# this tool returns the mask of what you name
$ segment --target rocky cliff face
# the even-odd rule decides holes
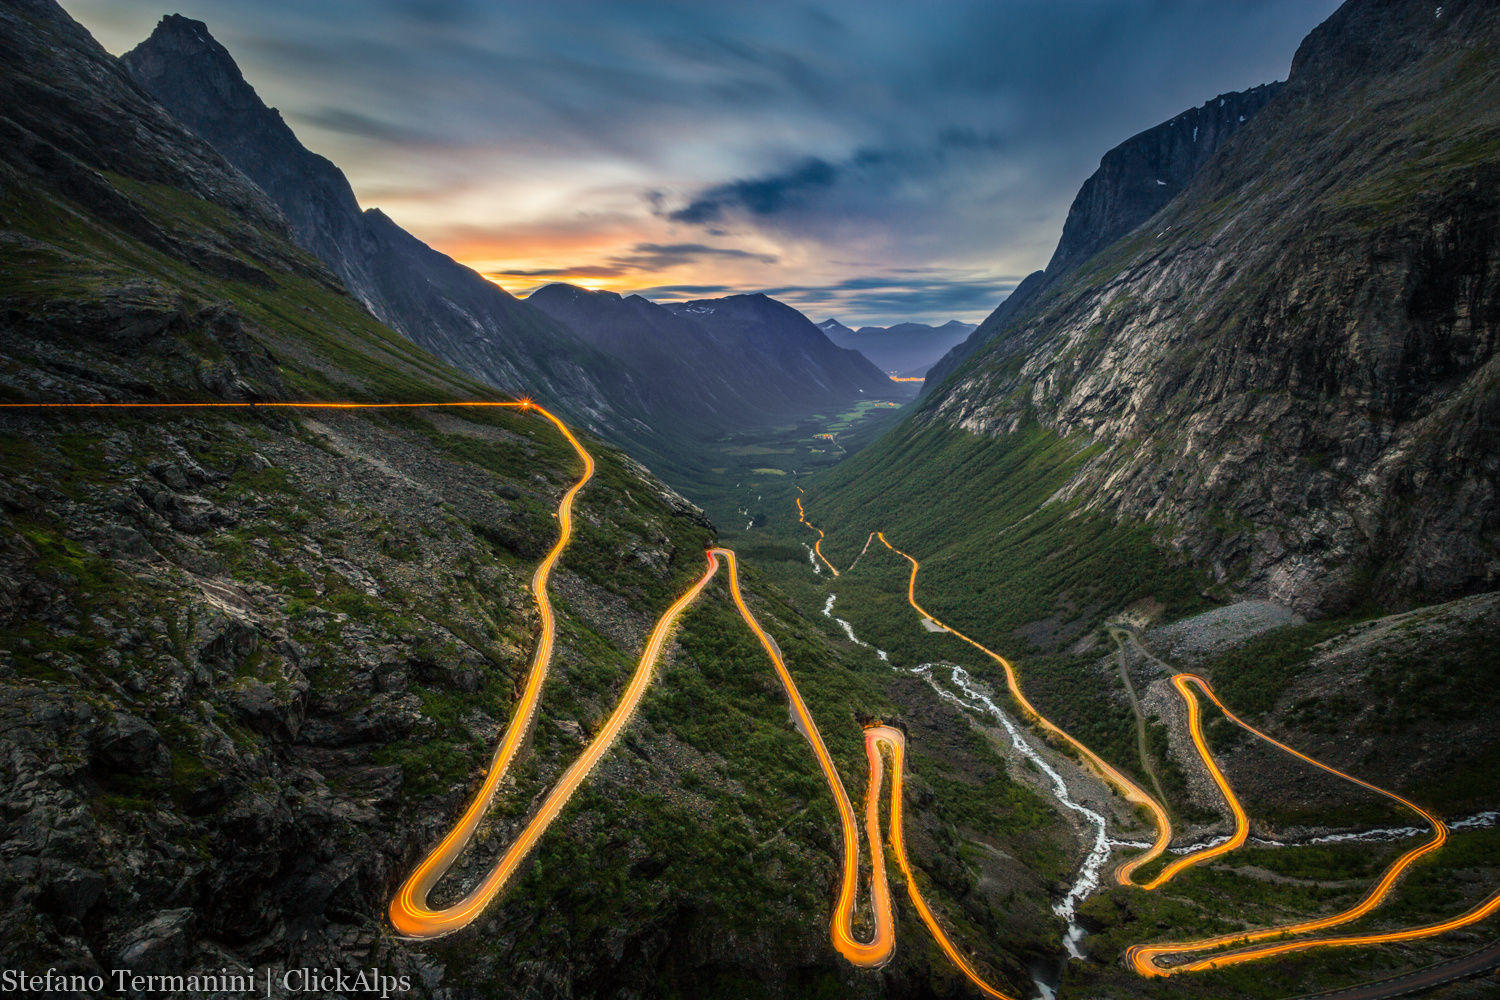
[[[980,327],[929,369],[927,387],[935,387],[1005,327],[1009,319],[1039,291],[1148,220],[1185,189],[1214,155],[1270,101],[1283,85],[1273,82],[1243,91],[1224,94],[1122,142],[1104,155],[1098,168],[1082,185],[1065,219],[1062,235],[1046,268],[1027,277]]]
[[[329,266],[374,313],[389,312],[365,264],[365,234],[358,203],[345,177],[330,161],[303,148],[277,111],[263,104],[225,48],[212,37],[204,24],[173,13],[163,18],[149,40],[120,58],[120,65],[179,120],[240,169],[277,205],[289,222],[294,241]]]
[[[918,418],[1002,438],[1029,420],[1099,449],[1058,497],[1153,525],[1161,540],[1206,567],[1226,589],[1261,593],[1313,613],[1371,600],[1396,603],[1481,590],[1499,582],[1500,379],[1495,353],[1500,321],[1500,23],[1489,4],[1351,1],[1306,39],[1286,86],[1146,225],[1046,283],[992,327],[986,347],[934,393]]]
[[[1084,182],[1069,210],[1060,239],[1046,270],[1054,279],[1142,224],[1181,192],[1220,148],[1278,92],[1282,84],[1270,83],[1240,92],[1226,93],[1122,142],[1104,155],[1097,170]]]

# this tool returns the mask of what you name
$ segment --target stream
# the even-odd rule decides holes
[[[906,671],[923,678],[939,697],[961,708],[992,717],[1005,729],[1015,749],[1048,779],[1053,795],[1063,807],[1079,814],[1094,833],[1094,841],[1077,878],[1065,897],[1053,905],[1053,910],[1067,923],[1062,945],[1070,957],[1081,959],[1085,957],[1078,946],[1086,931],[1076,920],[1076,907],[1099,886],[1100,872],[1119,842],[1108,839],[1106,817],[1073,800],[1061,775],[1026,741],[1019,726],[986,694],[975,685],[963,667],[951,664],[925,663]],[[833,619],[852,642],[861,647],[873,649],[880,659],[890,665],[887,653],[858,638],[850,622],[832,615],[836,594],[829,594],[822,613]],[[1054,1000],[1056,986],[1060,976],[1057,969],[1043,973],[1033,972],[1033,978],[1040,1000]],[[950,671],[950,681],[962,694],[947,689],[934,675],[934,668],[942,666]],[[891,664],[892,671],[901,669]]]
[[[837,594],[830,594],[823,609],[823,614],[833,619],[840,627],[850,641],[861,647],[871,649],[875,652],[878,658],[883,662],[889,663],[888,655],[885,650],[878,649],[857,637],[850,622],[841,618],[833,617],[832,611]]]
[[[994,719],[1004,729],[1016,751],[1046,777],[1052,795],[1062,807],[1077,814],[1093,832],[1093,843],[1073,884],[1064,898],[1053,905],[1053,910],[1067,925],[1061,944],[1070,959],[1086,958],[1079,946],[1086,932],[1076,918],[1078,905],[1099,888],[1101,872],[1115,849],[1146,849],[1150,843],[1109,838],[1107,818],[1073,799],[1063,777],[1026,739],[1020,725],[974,682],[964,667],[948,663],[924,663],[905,671],[923,678],[940,698],[963,709]],[[1283,840],[1251,837],[1248,842],[1258,847],[1284,847],[1353,842],[1377,842],[1404,839],[1427,834],[1426,827],[1396,827],[1340,832]],[[835,621],[853,644],[872,650],[895,671],[903,669],[890,664],[887,653],[858,638],[850,622],[832,615],[837,594],[828,594],[822,613]],[[1500,824],[1500,811],[1484,811],[1446,823],[1450,830],[1489,828]],[[1053,1000],[1061,975],[1061,968],[1032,972],[1039,1000]],[[1171,854],[1185,855],[1228,841],[1228,835],[1169,847]],[[933,671],[947,669],[952,690],[942,684]]]

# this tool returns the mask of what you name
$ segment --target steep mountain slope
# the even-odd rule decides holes
[[[1380,3],[1356,0],[1311,34],[1298,51],[1289,82],[1199,173],[1190,186],[1148,222],[1013,308],[981,352],[938,388],[899,436],[954,435],[993,450],[1043,434],[1079,456],[1060,475],[1051,501],[1151,531],[1158,545],[1210,573],[1218,593],[1258,593],[1310,613],[1449,597],[1492,587],[1500,580],[1496,483],[1500,416],[1495,350],[1500,323],[1500,21],[1489,4]],[[841,485],[882,474],[876,456],[838,473]]]
[[[906,936],[892,964],[857,976],[829,948],[826,924],[839,830],[817,770],[755,643],[717,585],[689,615],[637,720],[545,839],[515,888],[469,930],[427,945],[397,940],[382,919],[392,891],[471,795],[514,700],[539,624],[525,582],[558,530],[552,506],[578,473],[577,458],[547,425],[518,411],[269,411],[4,412],[0,426],[0,835],[0,961],[9,969],[178,974],[223,968],[363,970],[408,978],[412,997],[779,996],[931,997],[952,995],[955,974],[931,945]],[[0,3],[0,400],[321,399],[444,401],[484,395],[483,387],[377,322],[324,266],[298,247],[263,194],[152,99],[51,0]],[[908,718],[914,773],[907,786],[926,803],[907,828],[944,920],[981,948],[985,972],[1011,982],[1059,930],[1046,904],[1068,834],[979,737],[905,680],[797,614],[752,575],[747,597],[781,646],[844,774],[863,773],[857,717]],[[553,578],[559,648],[535,727],[483,833],[484,846],[504,843],[616,700],[651,622],[700,570],[711,528],[698,512],[620,453],[586,438],[599,470],[578,498],[576,537]],[[491,860],[481,845],[452,880],[472,881]]]
[[[1079,264],[1140,225],[1178,195],[1229,139],[1273,98],[1283,84],[1270,83],[1241,92],[1226,93],[1126,140],[1105,154],[1097,171],[1085,181],[1069,210],[1057,248],[1046,269],[1054,277]]]
[[[929,389],[938,385],[1002,329],[1016,312],[1044,287],[1054,283],[1108,245],[1142,225],[1183,190],[1216,153],[1274,97],[1283,84],[1271,83],[1240,92],[1226,93],[1129,138],[1105,154],[1098,169],[1084,182],[1070,207],[1058,245],[1047,267],[1028,276],[983,324],[927,371]]]
[[[377,209],[361,211],[343,174],[329,161],[305,149],[278,114],[263,104],[229,55],[202,23],[172,14],[162,19],[151,37],[121,59],[134,78],[264,190],[287,215],[296,241],[330,266],[379,319],[462,370],[497,387],[550,400],[593,431],[625,445],[667,470],[680,470],[686,449],[698,437],[744,421],[771,422],[795,411],[842,405],[873,385],[871,373],[826,352],[808,352],[801,367],[781,367],[759,354],[753,337],[725,347],[644,301],[551,292],[521,301],[407,233]],[[671,351],[653,337],[606,330],[616,323],[670,337]],[[761,399],[764,413],[746,401]]]
[[[133,78],[263,190],[287,216],[294,240],[330,267],[358,299],[387,325],[474,377],[511,392],[524,391],[551,402],[579,422],[619,442],[653,445],[655,419],[669,403],[665,394],[607,355],[588,347],[555,321],[405,232],[378,210],[361,211],[346,178],[333,163],[303,147],[275,109],[266,108],[225,48],[212,38],[204,24],[175,14],[164,17],[150,37],[120,59]]]
[[[587,343],[620,359],[659,385],[672,387],[667,394],[677,415],[692,421],[696,437],[714,436],[726,428],[775,423],[819,406],[838,407],[859,399],[862,393],[890,393],[895,387],[878,372],[834,349],[821,335],[785,316],[790,307],[764,310],[765,324],[752,323],[730,334],[700,322],[697,314],[676,311],[634,295],[628,297],[559,283],[540,288],[525,301],[569,328]]]
[[[916,323],[903,323],[887,328],[865,326],[854,332],[833,318],[818,325],[837,346],[859,351],[883,370],[905,376],[921,376],[950,349],[974,332],[976,325],[952,320],[937,327]]]
[[[780,408],[816,409],[827,399],[875,398],[892,395],[895,389],[888,377],[860,353],[835,346],[809,319],[793,308],[761,293],[665,304],[665,308],[697,325],[724,351],[738,358],[739,363],[760,371],[796,373],[798,381],[776,384],[764,379],[767,404]]]

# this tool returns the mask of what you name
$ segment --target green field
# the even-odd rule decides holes
[[[704,446],[692,471],[674,474],[672,484],[706,511],[728,540],[761,527],[792,509],[797,484],[827,471],[895,425],[909,409],[888,400],[866,400],[844,409],[815,414],[793,423],[734,432]]]

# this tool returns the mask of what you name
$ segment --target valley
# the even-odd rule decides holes
[[[1204,840],[1201,820],[1188,825],[1194,831],[1185,845],[1175,840],[1167,810],[1128,778],[1039,713],[1022,692],[1018,675],[1012,663],[933,616],[916,600],[918,562],[876,532],[871,536],[910,566],[904,597],[923,623],[950,634],[999,666],[1013,703],[1035,728],[1029,739],[1042,746],[1051,740],[1068,749],[1085,767],[1082,777],[1105,785],[1136,807],[1137,816],[1123,820],[1118,810],[1111,821],[1074,801],[1070,784],[1038,756],[1037,750],[960,664],[962,658],[903,665],[883,649],[875,651],[896,670],[908,670],[923,676],[940,698],[981,719],[988,716],[1002,727],[996,734],[996,743],[1010,742],[1023,758],[1042,771],[1053,786],[1059,805],[1089,819],[1097,832],[1094,848],[1079,875],[1075,889],[1057,909],[1070,922],[1065,948],[1075,958],[1086,957],[1078,946],[1086,937],[1083,924],[1074,922],[1077,904],[1089,899],[1100,886],[1099,867],[1118,849],[1147,850],[1123,861],[1115,871],[1113,897],[1130,887],[1156,891],[1200,864],[1220,869],[1212,860],[1240,850],[1250,838],[1250,819],[1206,740],[1201,709],[1192,688],[1197,687],[1228,721],[1282,751],[1337,777],[1387,797],[1427,822],[1428,830],[1409,828],[1301,836],[1301,842],[1349,845],[1419,838],[1419,843],[1390,858],[1379,846],[1373,852],[1386,867],[1363,894],[1343,911],[1261,930],[1240,929],[1180,945],[1128,945],[1124,956],[1140,976],[1149,977],[1214,972],[1214,996],[1236,989],[1239,996],[1278,995],[1274,992],[1263,993],[1244,977],[1217,975],[1240,964],[1320,948],[1365,947],[1433,938],[1481,922],[1500,909],[1500,890],[1478,897],[1466,911],[1456,914],[1398,904],[1395,909],[1403,918],[1420,912],[1428,921],[1411,926],[1340,935],[1322,933],[1346,924],[1365,925],[1363,918],[1382,905],[1404,872],[1426,855],[1443,849],[1453,834],[1436,816],[1409,801],[1321,763],[1264,734],[1229,711],[1203,676],[1181,672],[1170,678],[1186,710],[1185,726],[1198,761],[1217,786],[1220,798],[1233,820],[1231,833]],[[1454,829],[1463,829],[1451,863],[1464,872],[1475,849],[1493,839],[1493,812],[1461,818]],[[1295,843],[1261,839],[1249,867],[1231,868],[1232,874],[1259,871],[1253,878],[1277,878],[1270,874],[1284,867],[1276,852],[1298,849]],[[1154,841],[1138,841],[1108,832],[1114,823],[1127,832],[1138,825],[1143,815],[1153,816]],[[1115,942],[1121,939],[1110,918],[1098,923],[1105,911],[1095,903],[1084,918],[1096,933],[1106,929]],[[847,574],[826,561],[825,585],[846,593],[852,587]],[[1213,886],[1219,892],[1225,891],[1225,882],[1187,878],[1181,892]],[[819,552],[826,535],[809,521],[799,497],[796,513],[800,527],[817,531]],[[1314,859],[1304,872],[1335,864],[1329,856],[1317,856],[1321,848],[1311,849]],[[853,627],[840,620],[850,642],[865,649],[875,648],[856,638]],[[940,665],[951,670],[951,689],[933,676]],[[1216,948],[1229,950],[1184,962],[1178,957]],[[1306,940],[1255,946],[1254,942],[1300,935]],[[1163,865],[1152,865],[1169,847],[1176,858]],[[1136,882],[1135,870],[1155,871],[1146,882]],[[1302,982],[1314,981],[1305,965],[1297,970]],[[1316,822],[1309,811],[1298,818],[1301,823]],[[1129,633],[1136,648],[1146,655],[1137,636]],[[1129,626],[1109,626],[1116,637]],[[1485,866],[1489,879],[1498,874],[1493,866]],[[1294,913],[1282,903],[1273,912]],[[1358,883],[1336,883],[1347,891]],[[1183,763],[1180,758],[1166,763],[1177,768]],[[1320,820],[1330,822],[1334,814],[1324,813]],[[860,550],[858,562],[865,559],[867,547]],[[834,604],[831,597],[824,609],[826,615]],[[1353,857],[1346,847],[1339,848],[1345,857]]]
[[[156,983],[209,970],[246,970],[268,998],[310,994],[291,984],[368,973],[419,1000],[958,1000],[1485,1000],[1500,963],[1500,87],[1500,15],[1487,0],[1327,0],[1327,7],[1203,5],[1170,25],[1144,9],[1114,24],[1093,4],[1030,20],[1012,3],[967,5],[634,10],[590,0],[582,17],[517,6],[374,5],[355,23],[248,2],[216,22],[37,0],[0,0],[0,913],[0,973],[70,977],[66,998],[204,997],[189,987],[89,987],[122,970]],[[1173,45],[1234,38],[1209,60],[1148,59]]]
[[[632,678],[606,721],[564,773],[491,870],[465,898],[438,911],[428,908],[427,896],[465,850],[487,812],[519,746],[532,727],[557,633],[548,588],[552,568],[571,542],[574,499],[594,475],[594,457],[559,419],[524,399],[518,402],[358,403],[9,403],[7,409],[33,412],[164,409],[416,410],[435,407],[508,408],[537,412],[555,426],[583,463],[583,473],[563,495],[556,514],[559,536],[531,578],[542,629],[521,696],[483,782],[456,826],[412,873],[390,906],[394,926],[413,939],[447,935],[468,925],[495,899],[636,713],[679,616],[699,597],[724,559],[729,567],[730,593],[741,616],[773,662],[802,733],[812,747],[835,800],[843,827],[843,876],[832,922],[835,947],[856,966],[880,966],[888,962],[896,944],[883,865],[869,867],[873,935],[867,943],[856,937],[854,917],[860,868],[858,827],[844,785],[773,638],[758,624],[741,593],[734,552],[717,546],[708,550],[708,569],[656,620]],[[1405,799],[1317,761],[1261,732],[1229,711],[1203,676],[1181,672],[1170,679],[1187,711],[1186,726],[1197,755],[1233,817],[1232,835],[1174,851],[1179,855],[1142,883],[1135,879],[1137,869],[1151,870],[1174,840],[1166,808],[1095,753],[1041,714],[1023,692],[1017,670],[1009,661],[936,617],[916,600],[919,563],[876,530],[867,540],[862,559],[872,538],[909,565],[905,599],[930,632],[952,635],[1000,667],[1010,696],[1039,739],[1077,758],[1087,773],[1151,818],[1156,835],[1146,851],[1122,862],[1113,875],[1119,886],[1155,891],[1186,871],[1241,849],[1249,838],[1249,817],[1207,743],[1195,686],[1229,721],[1281,751],[1396,802],[1428,822],[1433,836],[1395,858],[1358,902],[1336,914],[1255,931],[1236,931],[1178,944],[1128,946],[1125,959],[1144,978],[1217,970],[1302,950],[1380,945],[1434,937],[1478,923],[1500,907],[1499,890],[1464,913],[1421,926],[1336,936],[1317,933],[1358,921],[1382,905],[1408,867],[1446,845],[1450,830],[1431,813]],[[933,938],[955,966],[986,996],[1010,997],[984,980],[952,942],[925,901],[905,852],[902,819],[905,733],[876,722],[864,726],[869,769],[864,833],[872,857],[882,856],[878,805],[887,753],[891,769],[890,841],[912,900]],[[968,712],[983,706],[1004,726],[1013,746],[1052,780],[1058,803],[1095,823],[1098,839],[1074,887],[1056,913],[1069,922],[1065,948],[1077,958],[1083,929],[1075,922],[1078,906],[1099,884],[1099,867],[1114,849],[1132,842],[1108,837],[1109,820],[1071,800],[1068,784],[1037,753],[1000,708],[955,664],[950,681],[962,694],[954,695],[933,677],[934,663],[907,668],[923,677],[939,697]],[[809,523],[798,497],[798,522],[819,534],[817,553],[833,580],[844,577],[820,550],[825,534]],[[1123,631],[1137,650],[1149,657],[1129,626],[1110,626],[1125,670]],[[1312,939],[1255,946],[1258,941],[1313,935]],[[851,644],[866,648],[846,622],[839,622]],[[1366,842],[1357,834],[1344,843]]]

